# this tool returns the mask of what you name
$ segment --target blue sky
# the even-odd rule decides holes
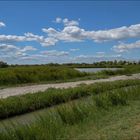
[[[4,1],[6,2],[0,1],[0,60],[2,60],[12,64],[18,63],[19,64],[50,63],[81,62],[93,63],[95,61],[120,59],[133,60],[140,60],[140,15],[139,17],[140,9],[140,1],[128,1],[120,2],[102,1],[98,2],[94,1],[81,2],[69,1],[65,2],[63,1],[59,2],[55,1],[32,1],[28,2],[26,1],[16,2]]]

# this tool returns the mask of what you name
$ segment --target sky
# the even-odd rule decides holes
[[[58,63],[92,63],[96,61],[121,60],[140,60],[140,1],[112,1],[76,1],[29,1],[0,1],[0,61],[4,61],[10,64],[35,64]]]

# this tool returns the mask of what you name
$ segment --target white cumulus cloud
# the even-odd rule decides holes
[[[113,50],[115,50],[117,52],[124,52],[134,49],[140,49],[140,40],[137,41],[133,43],[128,44],[126,43],[121,43],[118,45],[113,46]]]
[[[97,42],[110,41],[115,40],[119,40],[127,38],[133,38],[140,37],[140,24],[134,24],[136,25],[127,26],[129,27],[125,26],[124,26],[117,28],[107,30],[91,31],[86,32],[87,36]]]
[[[57,39],[59,41],[72,42],[88,40],[93,40],[95,42],[101,42],[110,41],[126,39],[133,38],[139,38],[140,36],[140,24],[137,24],[129,26],[124,26],[117,28],[105,30],[100,30],[94,31],[96,30],[90,30],[88,31],[84,29],[79,27],[78,24],[69,24],[69,25],[64,27],[61,31],[57,31],[56,29],[52,28],[43,28],[42,31],[46,33],[47,33],[48,36]],[[68,21],[67,19],[65,22]]]

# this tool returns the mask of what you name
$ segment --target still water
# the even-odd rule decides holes
[[[89,73],[102,71],[105,70],[112,70],[113,71],[123,69],[121,68],[77,68],[75,69],[81,72],[89,72]]]

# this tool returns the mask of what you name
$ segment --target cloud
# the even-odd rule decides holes
[[[27,41],[25,36],[9,35],[0,35],[0,41],[3,42],[16,42]]]
[[[59,17],[57,17],[55,21],[57,23],[61,23],[62,19]]]
[[[27,52],[32,51],[38,50],[37,49],[31,46],[24,46],[24,47],[12,45],[10,44],[0,44],[0,56],[1,54],[0,58],[1,57],[5,56],[4,57],[19,58],[25,56],[29,55],[27,53]]]
[[[84,34],[85,30],[83,29],[78,28],[80,27],[74,26],[67,26],[63,28],[64,29],[60,31],[56,31],[56,30],[52,28],[47,28],[49,29],[43,28],[42,31],[46,33],[47,33],[48,37],[50,37],[59,40],[57,41],[72,42],[78,42],[83,40],[87,38],[86,37]]]
[[[30,33],[29,32],[24,34],[25,35],[25,39],[28,41],[35,41],[42,42],[44,40],[44,36],[34,35],[36,34]]]
[[[78,48],[74,48],[76,49],[70,49],[71,52],[79,51],[81,49]]]
[[[88,58],[92,56],[87,55],[78,55],[80,56],[76,56],[75,59]]]
[[[106,53],[104,52],[96,52],[98,55],[102,55]]]
[[[87,36],[92,37],[90,38],[97,42],[111,41],[115,40],[119,40],[127,38],[133,38],[140,37],[140,24],[135,24],[137,25],[133,25],[126,27],[128,26],[124,26],[117,28],[106,30],[93,31],[89,31],[87,32]]]
[[[24,48],[20,50],[21,52],[32,51],[36,51],[37,49],[31,46],[25,46]]]
[[[110,61],[117,60],[124,60],[124,58],[122,58],[121,54],[116,54],[112,55],[106,55],[102,56],[94,55],[81,55],[77,56],[74,58],[73,58],[72,62],[77,63],[90,63],[102,61],[108,61],[112,60]]]
[[[129,26],[124,26],[117,28],[105,30],[96,30],[98,31],[92,30],[86,30],[82,28],[79,27],[79,23],[77,21],[66,19],[68,18],[62,19],[58,17],[56,20],[57,23],[61,23],[60,22],[64,24],[64,26],[62,30],[57,30],[53,28],[49,27],[50,28],[42,28],[42,31],[46,33],[46,36],[34,34],[32,33],[28,33],[28,32],[23,35],[0,35],[0,41],[4,43],[11,42],[26,42],[33,41],[37,42],[42,46],[47,47],[56,45],[56,43],[60,41],[63,42],[78,42],[87,40],[91,40],[98,43],[99,42],[111,41],[118,40],[133,38],[139,38],[140,36],[140,24],[137,24]]]
[[[79,24],[79,22],[75,20],[70,20],[67,18],[61,19],[63,18],[57,17],[55,20],[56,23],[63,23],[65,27],[66,26],[78,26]]]
[[[39,42],[42,46],[46,47],[55,45],[55,44],[57,41],[57,39],[50,37],[45,38],[44,36],[34,35],[36,34],[30,33],[25,33],[26,40],[29,41],[34,41]]]
[[[0,57],[7,58],[12,58],[16,60],[38,60],[46,62],[47,61],[51,62],[52,61],[59,61],[63,59],[62,61],[68,61],[62,57],[59,56],[65,56],[66,59],[70,58],[69,54],[76,51],[80,50],[79,48],[71,49],[68,51],[61,51],[53,50],[31,53],[28,52],[32,51],[36,51],[37,49],[32,46],[15,46],[16,42],[24,42],[28,45],[28,42],[36,42],[40,44],[41,46],[46,47],[53,46],[57,44],[55,43],[62,42],[79,42],[87,40],[91,40],[98,43],[99,42],[111,41],[132,38],[139,38],[140,36],[140,24],[133,25],[129,26],[125,26],[117,28],[105,30],[87,30],[83,28],[79,27],[79,22],[74,20],[70,20],[66,18],[64,19],[63,19],[59,17],[54,21],[57,23],[62,23],[64,26],[61,30],[50,27],[48,28],[42,28],[42,31],[47,34],[43,35],[40,35],[29,32],[25,33],[22,35],[6,35],[0,34]],[[121,57],[120,53],[115,56],[108,56],[103,52],[97,52],[96,56],[82,55],[75,57],[76,62],[77,61],[82,60],[89,61],[98,59],[111,58]],[[123,44],[123,48],[121,44],[117,45],[113,47],[115,50],[120,50],[117,52],[121,52],[125,50],[129,50],[133,48],[139,48],[139,45],[140,41],[130,44]],[[7,26],[2,22],[0,22],[0,26],[2,27]]]
[[[105,52],[96,52],[97,56],[100,57],[104,57],[105,56]]]
[[[54,33],[55,34],[59,32],[57,31],[53,28],[47,28],[49,29],[44,28],[41,30],[49,35],[47,36],[49,36],[53,35],[54,37]]]
[[[42,51],[41,54],[43,54],[47,56],[65,56],[69,55],[69,52],[63,51],[51,50],[49,51]]]
[[[133,43],[128,44],[124,43],[121,43],[118,45],[113,46],[113,50],[117,52],[124,52],[134,49],[140,49],[140,40],[138,41],[137,41]]]
[[[36,54],[32,55],[30,55],[24,56],[19,59],[24,60],[35,60],[36,61],[41,60],[41,61],[45,58],[46,58],[44,55]]]
[[[39,63],[43,64],[50,63],[66,63],[71,62],[71,58],[68,56],[62,56],[64,57],[56,56],[54,57],[45,55],[43,54],[32,54],[28,56],[19,57],[21,58],[18,60],[18,64],[20,61],[20,63],[29,64],[29,63],[34,64]]]
[[[140,38],[140,24],[137,24],[128,26],[124,26],[116,28],[104,30],[87,30],[83,28],[79,27],[79,22],[74,20],[70,20],[66,18],[63,19],[59,17],[57,17],[55,21],[57,23],[61,23],[65,26],[60,30],[51,27],[47,28],[42,28],[42,31],[47,34],[43,35],[40,35],[28,32],[22,35],[6,35],[0,34],[0,40],[1,44],[0,49],[3,53],[9,50],[14,50],[15,54],[21,55],[19,54],[21,54],[25,55],[27,51],[33,51],[37,50],[31,46],[20,47],[23,49],[19,49],[19,47],[12,45],[12,43],[21,42],[32,42],[36,42],[40,44],[41,46],[46,47],[53,46],[57,44],[55,43],[62,42],[79,42],[87,40],[91,40],[96,43],[110,41],[115,41],[115,40],[119,41],[123,39],[136,38]],[[138,41],[129,44],[121,43],[118,45],[113,46],[113,50],[117,52],[124,52],[132,49],[139,48],[140,48],[140,41]],[[43,53],[50,56],[62,56],[70,54],[68,53],[70,52],[51,50],[53,51],[47,51]],[[97,52],[97,57],[103,57],[105,54],[102,52]],[[4,27],[6,25],[2,22],[0,22],[0,27]],[[72,49],[69,51],[74,52],[80,50],[78,49]]]
[[[29,51],[33,51],[37,50],[37,49],[31,46],[29,46],[21,47],[9,44],[0,44],[0,50],[3,51],[12,51],[17,50],[23,52]]]
[[[0,52],[3,51],[4,52],[5,51],[9,52],[10,51],[17,50],[18,48],[16,46],[7,44],[0,44]]]
[[[80,57],[80,59],[85,58],[112,58],[121,57],[123,55],[119,54],[115,54],[111,55],[107,54],[102,56],[96,55],[80,55],[75,57],[75,59],[79,59]]]
[[[63,24],[66,26],[78,26],[79,24],[79,22],[74,20],[70,20],[66,18],[64,19],[63,20]]]
[[[0,21],[0,28],[3,27],[7,26],[5,24],[5,23]]]
[[[61,31],[58,31],[53,28],[47,28],[49,29],[43,28],[42,31],[46,33],[47,33],[48,36],[57,39],[59,41],[70,42],[74,42],[88,40],[94,40],[92,41],[99,43],[97,42],[102,42],[118,40],[133,38],[137,38],[140,37],[140,24],[133,25],[126,27],[128,26],[124,26],[117,28],[105,30],[99,30],[95,31],[93,30],[87,31],[84,29],[79,27],[78,24],[69,24],[69,25],[64,27]],[[66,24],[69,20],[65,20]]]
[[[0,35],[0,41],[5,43],[10,42],[27,42],[31,41],[29,42],[34,41],[40,43],[41,45],[46,47],[50,46],[55,45],[55,43],[58,41],[54,38],[49,37],[47,38],[46,38],[43,36],[36,35],[32,33],[25,33],[24,36],[10,35]]]

